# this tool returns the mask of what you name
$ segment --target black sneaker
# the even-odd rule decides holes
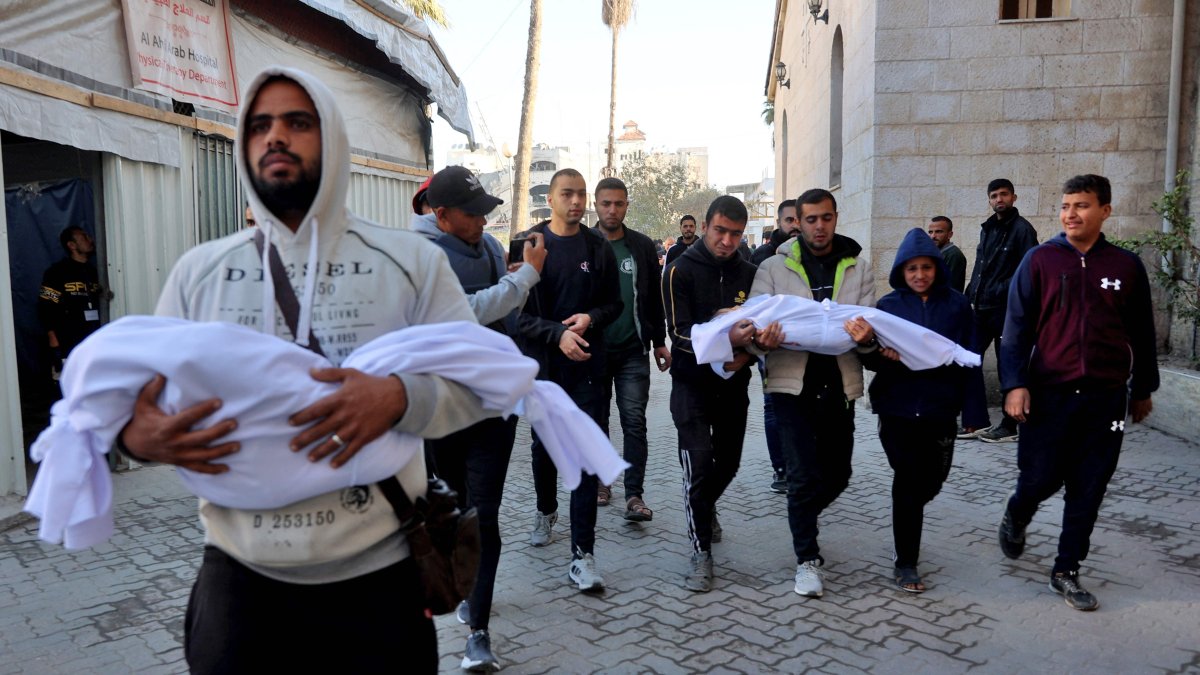
[[[977,438],[982,441],[988,443],[992,443],[1013,442],[1017,441],[1019,436],[1017,431],[1005,428],[1002,424],[997,424],[991,428],[978,434]]]
[[[783,494],[787,494],[787,484],[785,472],[781,470],[776,470],[774,473],[773,480],[770,486],[770,490],[775,493]]]
[[[1099,604],[1097,598],[1080,585],[1077,571],[1073,572],[1053,574],[1050,579],[1049,588],[1063,596],[1067,605],[1077,610],[1084,611],[1091,611],[1097,609]]]
[[[490,637],[487,630],[479,630],[471,633],[468,638],[464,656],[461,663],[461,668],[471,672],[491,672],[500,670],[500,663],[492,652],[490,645]]]
[[[1007,507],[998,529],[998,536],[999,544],[1005,556],[1011,559],[1018,559],[1022,554],[1025,547],[1025,526],[1017,524]]]

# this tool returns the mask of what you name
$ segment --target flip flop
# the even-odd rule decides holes
[[[598,487],[597,502],[597,506],[608,506],[610,503],[612,495],[610,486],[601,485]]]

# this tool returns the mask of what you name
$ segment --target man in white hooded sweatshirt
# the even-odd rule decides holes
[[[310,331],[335,366],[355,348],[384,333],[418,324],[476,320],[456,278],[440,251],[416,233],[383,228],[353,216],[345,207],[351,157],[344,123],[330,90],[305,72],[273,66],[252,79],[238,121],[238,171],[259,227],[198,246],[182,257],[168,278],[156,311],[160,315],[244,324],[305,345]],[[205,532],[204,561],[191,595],[186,620],[186,657],[192,673],[290,671],[334,668],[351,672],[383,672],[401,667],[431,673],[437,668],[436,637],[409,548],[392,507],[375,484],[318,496],[277,510],[249,511],[225,508],[200,500],[200,516]],[[400,374],[377,378],[352,369],[332,368],[313,372],[314,380],[342,383],[338,391],[290,418],[298,431],[290,446],[313,460],[341,466],[363,446],[391,428],[429,438],[441,437],[487,417],[476,395],[437,376]],[[226,471],[219,458],[239,450],[237,444],[221,441],[238,422],[214,418],[222,402],[213,399],[169,416],[155,404],[164,384],[161,375],[146,386],[119,441],[132,456],[214,474]],[[256,229],[277,249],[299,300],[298,339],[288,328],[266,286],[262,259],[253,238]],[[423,462],[413,461],[397,477],[410,495],[422,493],[425,480]],[[220,345],[196,359],[220,358]],[[270,372],[264,365],[262,384],[270,387]]]

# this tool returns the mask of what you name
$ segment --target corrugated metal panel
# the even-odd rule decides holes
[[[167,275],[177,259],[188,249],[197,243],[192,169],[195,159],[195,145],[185,137],[181,143],[182,160],[180,169],[154,164],[132,161],[108,153],[103,156],[104,213],[108,256],[108,277],[115,296],[111,309],[113,319],[130,314],[149,314],[153,311]]]
[[[222,137],[195,133],[195,174],[196,221],[198,228],[198,240],[204,242],[231,234],[244,226],[244,200],[241,184],[237,177],[233,141]]]
[[[25,455],[20,404],[20,391],[15,349],[9,346],[15,344],[15,338],[8,244],[8,227],[5,209],[0,209],[0,344],[4,345],[0,358],[0,385],[3,389],[0,393],[0,497],[14,494],[26,495]],[[0,187],[4,186],[3,175],[3,163],[0,161]]]
[[[391,174],[376,170],[362,171],[356,166],[352,172],[347,199],[347,207],[357,215],[387,227],[407,229],[413,215],[411,203],[414,194],[424,179],[400,174]]]

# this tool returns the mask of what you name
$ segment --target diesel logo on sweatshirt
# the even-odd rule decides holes
[[[331,262],[319,263],[323,272],[323,276],[333,278],[347,276],[373,275],[373,269],[364,262],[355,261],[348,263],[337,263]],[[239,282],[247,279],[257,282],[263,282],[263,269],[260,267],[249,270],[232,267],[225,267],[225,282]],[[288,279],[295,279],[296,265],[290,263],[284,267]],[[307,264],[303,264],[299,266],[303,274],[307,272]]]

